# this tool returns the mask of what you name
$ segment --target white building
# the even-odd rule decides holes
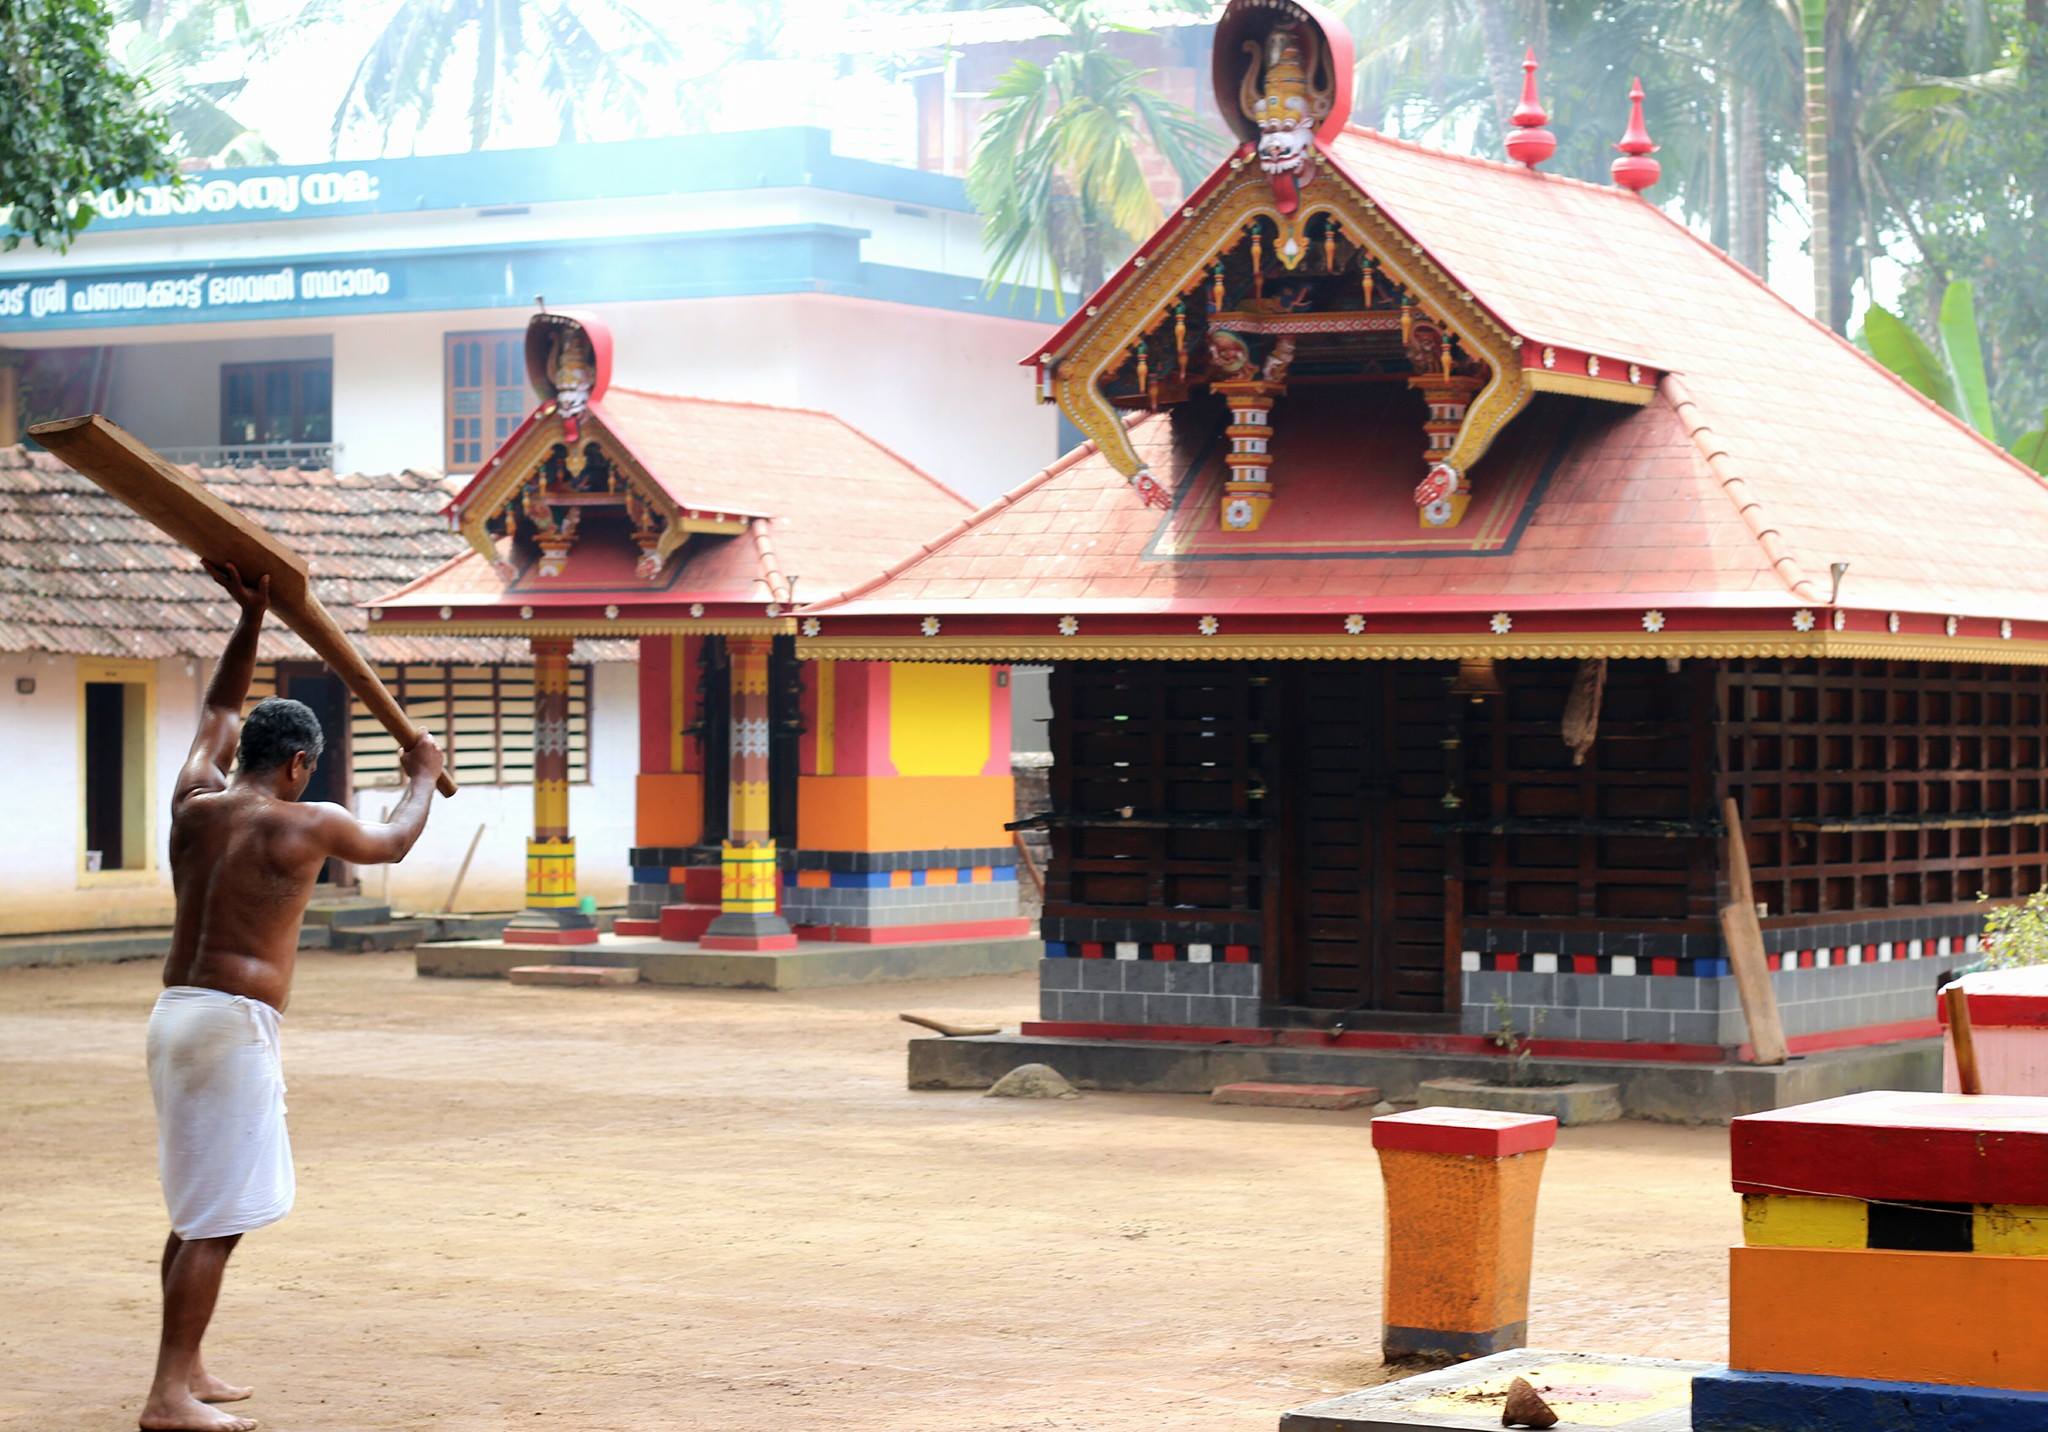
[[[516,343],[536,299],[592,311],[608,323],[635,384],[659,391],[822,409],[844,418],[971,497],[988,499],[1017,464],[1058,451],[1057,415],[1024,399],[1016,364],[1042,336],[1053,306],[1034,314],[1031,295],[985,294],[979,224],[956,177],[835,156],[822,129],[776,131],[207,173],[112,204],[63,259],[29,248],[0,256],[0,359],[11,363],[20,404],[0,400],[0,424],[95,408],[176,457],[209,462],[285,461],[363,472],[474,469],[529,406]]]
[[[976,501],[991,498],[1023,462],[1052,460],[1060,443],[1055,409],[1032,405],[1018,361],[1042,339],[1053,309],[984,294],[978,224],[956,178],[837,157],[821,130],[782,131],[206,174],[111,209],[63,259],[28,249],[0,257],[0,444],[41,419],[96,409],[177,459],[236,469],[212,480],[311,555],[326,598],[347,627],[365,629],[352,603],[423,573],[462,547],[436,516],[449,491],[441,475],[473,471],[533,405],[518,346],[536,296],[603,316],[633,387],[833,412]],[[22,767],[0,849],[14,878],[0,908],[0,934],[164,925],[172,907],[163,850],[169,796],[233,610],[190,563],[44,457],[0,446],[0,732],[34,757]],[[449,641],[404,651],[365,639],[421,722],[451,739],[463,796],[439,810],[408,862],[387,872],[330,872],[401,908],[439,908],[479,824],[485,829],[458,908],[511,910],[520,904],[530,812],[530,671],[519,643]],[[579,649],[578,761],[572,793],[586,892],[608,904],[624,896],[639,722],[630,648],[603,642]],[[328,709],[335,791],[368,818],[388,804],[396,754],[330,676],[278,631],[259,682]],[[398,476],[340,481],[298,468]]]

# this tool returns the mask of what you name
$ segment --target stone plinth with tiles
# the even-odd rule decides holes
[[[2048,1097],[1872,1092],[1737,1119],[1731,1127],[1731,1178],[1743,1202],[1744,1243],[1730,1254],[1729,1369],[1695,1380],[1694,1432],[1864,1432],[1873,1427],[1943,1428],[1945,1432],[2040,1432],[2048,1427]]]

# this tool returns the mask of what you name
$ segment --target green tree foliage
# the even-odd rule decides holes
[[[2048,414],[2043,414],[2043,426],[2017,435],[2008,442],[1994,410],[1971,284],[1967,280],[1951,281],[1941,299],[1937,323],[1938,349],[1920,336],[1903,318],[1878,305],[1872,305],[1864,321],[1863,344],[1874,357],[1910,385],[1963,420],[1986,439],[2002,445],[2037,472],[2048,474]]]
[[[1988,376],[1990,404],[2000,430],[2011,433],[2040,426],[2048,406],[2048,163],[2048,26],[2027,16],[2033,11],[2048,19],[2048,3],[2013,0],[1993,9],[1994,32],[2001,38],[1989,68],[1955,77],[1928,75],[1906,96],[1897,129],[1883,135],[1882,173],[1891,186],[1910,241],[1911,264],[1900,311],[1919,331],[1931,333],[1952,282],[1965,281],[1972,287]]]
[[[145,103],[145,85],[111,61],[104,43],[111,17],[101,0],[0,0],[0,165],[0,203],[10,206],[1,248],[14,249],[25,239],[62,251],[96,214],[88,195],[175,176],[169,124]]]
[[[1112,51],[1112,35],[1142,33],[1104,20],[1098,0],[1040,0],[1040,6],[1062,26],[1061,51],[1046,65],[1018,59],[989,92],[993,107],[984,120],[970,159],[966,193],[985,219],[984,243],[990,258],[990,289],[1023,283],[1050,290],[1063,312],[1065,285],[1091,292],[1105,279],[1111,261],[1158,226],[1163,214],[1142,170],[1141,144],[1149,143],[1169,162],[1185,190],[1199,182],[1223,146],[1215,133],[1184,106],[1160,96],[1149,83],[1151,71]]]
[[[556,119],[562,143],[584,137],[590,117],[603,112],[629,112],[648,97],[643,68],[680,64],[680,54],[662,25],[625,0],[404,0],[358,59],[348,87],[334,115],[333,136],[337,153],[346,134],[358,127],[377,131],[380,148],[389,149],[394,131],[418,130],[445,96],[450,67],[467,63],[471,148],[483,148],[507,105],[545,105]],[[300,23],[315,24],[346,11],[348,0],[313,0],[300,15]]]

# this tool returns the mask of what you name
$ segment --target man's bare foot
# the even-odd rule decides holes
[[[190,1389],[194,1397],[202,1403],[217,1404],[245,1400],[253,1395],[253,1388],[229,1384],[209,1372],[202,1371],[194,1376]]]
[[[252,1432],[259,1425],[255,1419],[222,1412],[198,1400],[188,1392],[181,1398],[159,1398],[153,1393],[138,1420],[138,1427],[144,1432]]]

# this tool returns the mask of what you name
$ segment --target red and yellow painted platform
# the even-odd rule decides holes
[[[2032,1432],[2048,1428],[2048,1098],[1875,1091],[1741,1118],[1731,1128],[1733,1184],[1744,1201],[1744,1244],[1730,1252],[1730,1372],[1701,1376],[1695,1385],[1695,1432],[1857,1432],[1893,1426]]]

